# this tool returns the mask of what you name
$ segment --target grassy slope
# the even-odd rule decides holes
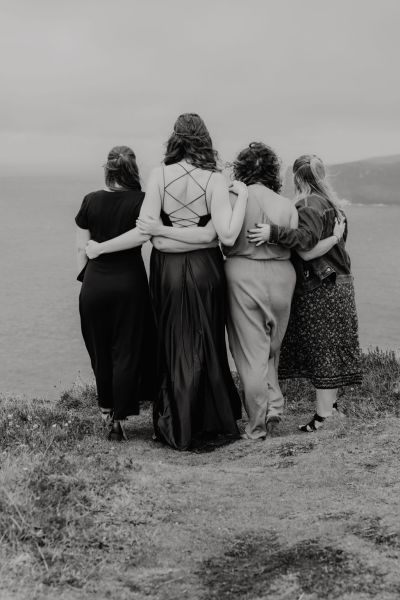
[[[400,574],[397,569],[400,552],[398,449],[400,365],[392,355],[375,352],[365,357],[367,375],[361,391],[349,390],[341,400],[348,417],[334,417],[324,430],[310,435],[296,433],[296,425],[311,413],[309,387],[291,383],[286,419],[278,435],[263,442],[240,441],[208,452],[179,453],[152,442],[149,408],[128,424],[129,443],[115,444],[105,442],[94,405],[94,393],[90,388],[65,393],[58,405],[3,399],[0,404],[0,566],[0,599],[8,599],[176,599],[271,599],[282,600],[400,598]]]

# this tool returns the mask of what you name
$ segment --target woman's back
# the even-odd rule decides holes
[[[144,197],[144,193],[139,189],[133,189],[131,190],[120,190],[112,191],[101,190],[90,193],[84,198],[81,208],[76,217],[76,222],[79,227],[89,230],[93,240],[100,243],[111,239],[136,227],[136,223]],[[128,250],[111,254],[100,255],[95,261],[119,262],[126,257],[140,253],[140,246]]]
[[[253,184],[248,187],[248,198],[245,216],[242,228],[234,245],[229,248],[224,247],[224,252],[227,257],[239,256],[262,260],[274,259],[279,260],[286,260],[290,258],[290,250],[278,245],[263,244],[259,246],[249,242],[247,238],[247,234],[248,230],[255,227],[259,223],[267,223],[271,221],[283,226],[290,227],[294,208],[290,200],[274,192],[262,184]]]
[[[191,227],[196,225],[203,226],[209,219],[210,212],[209,205],[209,200],[207,190],[213,172],[198,168],[185,161],[162,167],[162,180],[161,184],[162,204],[162,211],[168,219],[170,225],[177,227]]]

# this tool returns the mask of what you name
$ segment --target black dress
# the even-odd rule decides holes
[[[79,301],[82,334],[89,354],[96,381],[99,406],[113,410],[115,420],[139,413],[139,400],[151,399],[154,361],[150,359],[151,346],[154,342],[154,327],[150,304],[148,284],[140,247],[101,256],[88,262],[84,272]],[[134,228],[145,194],[138,189],[109,192],[102,190],[86,195],[75,220],[78,226],[90,231],[92,239],[99,242],[108,240]]]
[[[153,249],[150,266],[150,287],[158,333],[157,349],[158,387],[153,415],[155,432],[158,438],[174,448],[182,450],[190,448],[196,441],[221,434],[231,436],[238,436],[236,420],[241,418],[241,402],[232,378],[227,357],[225,339],[226,307],[226,288],[222,254],[219,248],[211,248],[182,253],[166,253]],[[172,225],[176,222],[182,222],[179,207],[167,214],[163,209],[162,218],[165,225]],[[204,202],[207,212],[194,221],[199,226],[205,226],[210,218],[206,202],[206,190],[204,189]],[[187,206],[191,200],[179,198],[179,205]],[[193,169],[188,174],[193,178],[195,174]]]

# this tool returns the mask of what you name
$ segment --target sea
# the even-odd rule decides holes
[[[102,187],[102,182],[87,178],[77,179],[65,176],[49,178],[35,177],[4,177],[0,179],[1,244],[0,341],[0,395],[8,395],[55,399],[65,390],[76,384],[92,381],[92,374],[87,354],[81,337],[78,310],[78,298],[80,285],[76,280],[77,271],[75,255],[75,216],[85,193]],[[399,241],[400,201],[398,205],[350,205],[345,208],[349,225],[348,248],[352,261],[358,311],[361,344],[363,348],[376,347],[398,351],[400,347],[400,246]],[[142,248],[147,265],[150,251],[150,243]]]

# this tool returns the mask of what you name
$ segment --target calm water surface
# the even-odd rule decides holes
[[[76,274],[74,246],[74,218],[83,196],[87,191],[101,187],[101,182],[71,182],[67,180],[50,181],[23,179],[18,180],[4,179],[0,196],[1,222],[1,290],[0,393],[15,393],[36,396],[57,397],[77,379],[87,380],[92,377],[89,361],[81,338],[77,307],[80,284],[75,280]],[[400,285],[399,277],[400,251],[398,232],[400,221],[400,207],[352,206],[346,209],[349,222],[349,235],[348,246],[352,259],[360,326],[361,344],[396,349],[400,348],[400,321],[399,317]],[[145,246],[144,253],[147,257],[150,249]]]

